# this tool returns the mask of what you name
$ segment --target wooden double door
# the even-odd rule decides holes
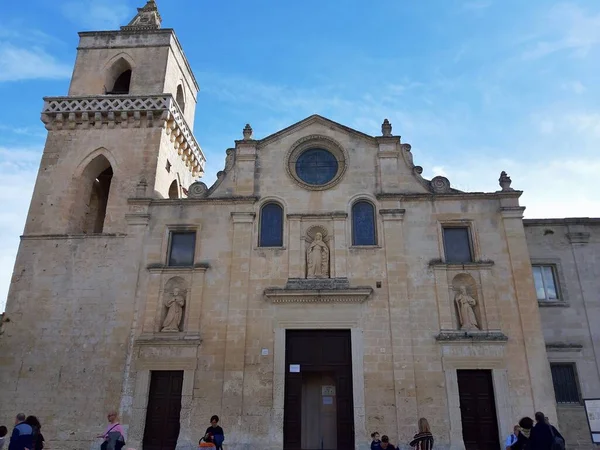
[[[491,370],[457,370],[461,414],[463,434],[463,439],[466,450],[498,450],[500,447],[498,426],[492,374]]]
[[[354,424],[351,343],[350,330],[286,330],[286,362],[284,416],[284,450],[346,450],[354,448]]]
[[[152,371],[151,376],[149,396],[142,448],[146,450],[175,450],[180,430],[180,418],[183,377],[184,371]]]

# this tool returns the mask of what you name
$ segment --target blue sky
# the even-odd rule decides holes
[[[208,158],[206,181],[209,185],[224,164],[225,151],[238,138],[245,123],[250,122],[258,139],[316,112],[368,134],[379,134],[382,120],[389,117],[395,133],[412,145],[415,163],[424,167],[424,176],[446,175],[455,188],[473,191],[495,191],[500,170],[506,170],[513,179],[513,187],[526,191],[521,200],[529,217],[600,216],[600,190],[594,176],[600,175],[600,2],[590,1],[512,0],[444,0],[314,1],[243,1],[158,0],[164,27],[174,27],[200,85],[195,133]],[[0,111],[0,308],[2,311],[45,137],[45,129],[39,120],[43,96],[66,95],[78,41],[77,31],[113,29],[128,22],[145,0],[34,0],[5,4],[0,22],[0,93],[6,105]]]

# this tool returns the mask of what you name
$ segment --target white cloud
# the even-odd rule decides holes
[[[72,71],[72,67],[58,61],[51,55],[41,48],[37,47],[27,48],[16,46],[6,42],[0,42],[0,82],[4,82],[33,79],[59,79],[70,78]]]
[[[120,26],[125,25],[132,19],[135,14],[135,10],[129,6],[127,1],[123,0],[77,0],[64,3],[62,7],[62,12],[65,17],[79,26],[88,28],[94,31],[118,29]]]
[[[585,85],[580,81],[578,80],[574,80],[576,81],[566,82],[561,85],[562,89],[579,95],[584,93],[587,89]]]
[[[0,211],[0,312],[4,309],[19,243],[19,237],[22,233],[34,185],[42,149],[33,147],[21,148],[12,148],[0,147],[0,203],[2,207]]]
[[[592,14],[571,3],[561,3],[552,7],[540,26],[541,39],[523,53],[523,59],[538,59],[560,51],[569,50],[572,57],[586,57],[590,50],[600,43],[600,13]]]

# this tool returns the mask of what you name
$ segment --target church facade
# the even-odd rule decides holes
[[[259,140],[248,124],[226,156],[225,166],[210,188],[200,181],[206,159],[192,132],[198,85],[173,30],[163,29],[155,1],[149,1],[128,26],[116,31],[82,33],[68,96],[45,98],[42,116],[48,136],[12,279],[0,343],[0,415],[7,423],[17,410],[40,416],[47,439],[61,449],[97,448],[91,437],[101,431],[106,411],[117,409],[127,432],[127,447],[150,450],[195,449],[213,413],[220,416],[228,449],[367,449],[374,430],[405,446],[416,432],[419,417],[429,419],[439,449],[499,449],[517,419],[541,409],[553,423],[567,422],[582,450],[591,446],[581,399],[600,395],[597,359],[598,329],[589,324],[600,317],[597,292],[598,221],[523,221],[523,208],[507,174],[502,171],[497,192],[469,193],[454,189],[447,178],[424,179],[410,149],[384,120],[380,136],[371,136],[316,115]],[[575,366],[577,396],[562,390],[557,410],[556,383],[571,374],[564,366]]]

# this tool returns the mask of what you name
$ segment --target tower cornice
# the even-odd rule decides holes
[[[179,155],[195,176],[199,176],[203,173],[206,160],[201,148],[194,136],[174,98],[169,94],[133,96],[127,95],[119,96],[45,97],[41,120],[48,131],[65,129],[76,130],[114,128],[164,127]]]

